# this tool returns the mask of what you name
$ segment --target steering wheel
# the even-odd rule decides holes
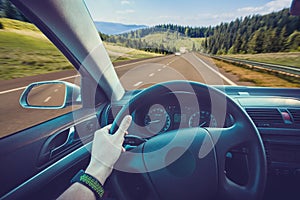
[[[123,153],[115,166],[109,181],[116,195],[120,199],[231,199],[247,199],[256,200],[262,198],[266,182],[266,160],[265,153],[262,141],[257,129],[252,121],[245,111],[229,97],[225,93],[206,85],[195,82],[183,81],[172,81],[174,82],[161,83],[153,86],[142,91],[132,98],[122,109],[116,117],[111,129],[112,134],[116,131],[123,117],[128,114],[134,114],[135,110],[141,108],[149,98],[165,94],[181,92],[185,92],[192,93],[200,98],[209,98],[211,101],[211,106],[215,107],[231,114],[234,119],[234,124],[228,128],[188,128],[175,130],[160,134],[152,138],[130,151]],[[249,177],[246,184],[240,185],[227,177],[225,169],[226,155],[229,151],[238,146],[246,147]],[[221,115],[225,113],[214,113],[214,115]]]

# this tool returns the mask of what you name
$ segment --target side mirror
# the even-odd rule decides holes
[[[38,82],[30,84],[24,91],[20,98],[20,105],[25,108],[38,109],[61,109],[71,105],[77,104],[81,104],[80,87],[74,84],[68,82],[60,81],[48,81],[44,82]]]
[[[292,3],[290,10],[290,13],[291,15],[300,16],[300,0],[293,0]]]

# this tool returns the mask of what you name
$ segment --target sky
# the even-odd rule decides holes
[[[284,8],[288,8],[291,4],[292,0],[204,0],[126,0],[85,0],[86,4],[89,9],[94,21],[116,22],[126,24],[134,24],[151,26],[161,24],[169,23],[188,26],[203,26],[216,25],[222,22],[229,22],[237,18],[257,14],[265,14],[281,10]]]

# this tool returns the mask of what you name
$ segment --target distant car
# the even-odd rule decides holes
[[[182,54],[180,52],[176,52],[175,55],[176,56],[180,56]]]

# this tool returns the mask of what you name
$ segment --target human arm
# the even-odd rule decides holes
[[[122,145],[124,141],[124,136],[127,132],[127,130],[130,125],[132,120],[131,116],[126,116],[121,123],[119,128],[115,134],[111,135],[109,134],[109,130],[111,126],[109,125],[95,132],[91,154],[91,159],[89,164],[85,172],[86,173],[91,175],[97,179],[103,185],[111,173],[113,168],[113,166],[120,156],[122,151],[125,151]],[[95,196],[93,192],[85,186],[79,183],[74,183],[57,199],[95,199]]]

